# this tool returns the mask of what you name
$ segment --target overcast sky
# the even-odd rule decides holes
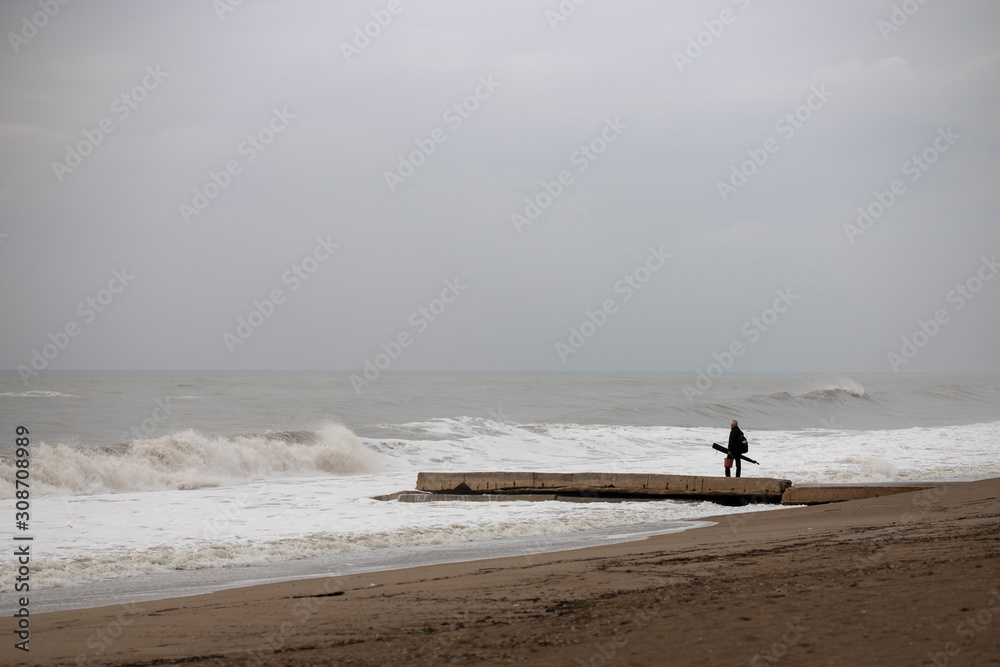
[[[362,369],[367,361],[394,370],[658,370],[695,372],[718,360],[736,371],[1000,371],[1000,283],[991,259],[1000,254],[998,181],[1000,84],[1000,4],[994,0],[937,2],[744,0],[703,2],[611,1],[292,1],[70,2],[18,0],[2,3],[0,61],[0,367],[63,369]]]

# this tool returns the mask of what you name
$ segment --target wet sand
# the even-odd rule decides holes
[[[928,490],[866,500],[766,512],[712,517],[717,525],[635,542],[565,552],[281,583],[132,605],[32,615],[30,654],[15,650],[14,620],[8,611],[0,624],[2,664],[391,665],[509,662],[542,665],[1000,665],[1000,479],[940,485]],[[3,595],[9,610],[15,603],[13,592]]]

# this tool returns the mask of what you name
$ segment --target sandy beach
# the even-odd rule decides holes
[[[767,512],[710,517],[717,525],[630,543],[565,552],[281,583],[139,604],[32,615],[30,653],[15,650],[14,620],[8,614],[2,624],[4,664],[382,665],[472,663],[516,663],[546,665],[858,665],[1000,665],[1000,478],[975,482],[944,484],[929,490],[867,500]]]

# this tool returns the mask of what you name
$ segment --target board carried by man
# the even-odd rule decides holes
[[[726,446],[721,445],[717,443],[712,444],[713,449],[728,455],[729,451]],[[740,458],[745,461],[758,465],[758,462],[741,453]]]

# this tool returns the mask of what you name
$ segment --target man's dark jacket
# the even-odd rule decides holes
[[[729,437],[728,448],[730,452],[741,454],[747,451],[746,445],[743,444],[745,439],[743,433],[740,428],[737,426],[731,428],[731,432]]]

